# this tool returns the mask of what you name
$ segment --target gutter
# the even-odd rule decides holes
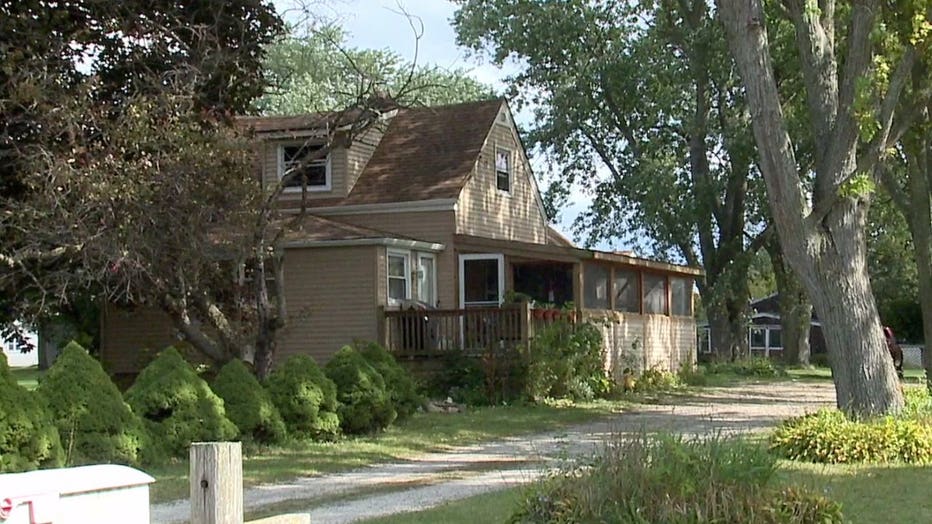
[[[369,246],[380,246],[406,248],[420,251],[437,252],[442,252],[445,248],[445,244],[408,239],[402,239],[385,237],[383,238],[369,238],[334,240],[321,240],[315,241],[297,240],[283,243],[283,248],[313,248],[336,247]]]

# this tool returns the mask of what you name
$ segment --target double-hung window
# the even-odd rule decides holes
[[[323,145],[317,144],[295,143],[297,144],[280,145],[278,151],[278,174],[284,185],[286,191],[293,191],[301,188],[306,184],[308,191],[326,191],[331,189],[331,178],[329,160],[329,155],[323,151]]]
[[[496,184],[497,189],[504,192],[510,192],[512,183],[512,155],[511,151],[497,148],[495,152],[495,162]]]
[[[411,294],[410,269],[410,252],[389,250],[387,254],[387,278],[388,300],[389,304],[394,305],[398,305],[401,301],[409,299]]]
[[[417,274],[418,278],[417,285],[417,299],[422,302],[428,304],[432,307],[436,307],[436,259],[434,255],[420,254],[418,257],[418,263]]]

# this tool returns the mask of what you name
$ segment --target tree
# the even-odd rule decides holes
[[[898,411],[903,401],[885,344],[867,272],[865,231],[872,183],[871,174],[900,132],[894,124],[899,99],[916,57],[915,41],[875,41],[872,36],[885,34],[882,19],[903,16],[922,27],[926,20],[923,10],[905,13],[874,0],[857,0],[839,7],[833,0],[807,1],[786,0],[780,3],[780,16],[794,28],[806,102],[806,114],[815,146],[811,163],[801,162],[794,151],[794,138],[782,108],[788,93],[776,77],[768,27],[782,23],[765,11],[761,0],[718,0],[718,9],[745,87],[770,207],[786,261],[798,273],[819,315],[831,359],[839,407],[849,413],[867,415]],[[806,183],[811,172],[811,191]]]
[[[355,104],[362,86],[372,85],[377,90],[394,93],[396,97],[409,98],[416,92],[417,103],[428,106],[486,99],[496,95],[489,87],[470,78],[463,69],[445,70],[437,66],[409,63],[396,53],[388,50],[353,49],[347,45],[345,32],[338,27],[330,25],[303,34],[297,33],[283,37],[268,47],[265,63],[266,73],[273,87],[257,101],[257,108],[264,114],[297,114],[330,110]]]
[[[919,286],[915,252],[909,228],[901,211],[892,201],[887,193],[880,193],[873,201],[869,212],[868,233],[868,259],[871,282],[882,323],[892,328],[897,338],[920,343],[923,337],[922,316],[919,298]]]
[[[747,355],[748,267],[764,239],[761,208],[755,197],[754,143],[746,131],[749,122],[738,77],[729,58],[722,31],[705,0],[649,2],[563,2],[496,0],[460,0],[454,21],[459,41],[475,50],[486,50],[497,65],[515,56],[526,68],[510,81],[519,101],[537,106],[531,138],[562,170],[550,188],[565,194],[573,183],[580,183],[594,195],[592,205],[577,223],[577,231],[587,231],[588,243],[630,235],[650,238],[655,254],[674,250],[681,260],[704,267],[706,274],[698,288],[712,329],[712,343],[719,357],[726,359]]]

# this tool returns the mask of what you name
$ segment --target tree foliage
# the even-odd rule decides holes
[[[585,234],[588,243],[620,238],[662,254],[671,253],[690,264],[705,266],[706,279],[698,285],[713,328],[714,345],[730,358],[746,352],[747,270],[757,246],[747,239],[762,231],[759,180],[753,165],[754,143],[746,131],[749,122],[739,80],[728,55],[723,33],[706,2],[563,2],[490,0],[461,0],[454,22],[460,42],[476,50],[487,51],[497,65],[516,57],[525,68],[511,80],[512,95],[535,108],[535,123],[530,133],[531,143],[541,148],[559,169],[550,186],[550,201],[558,205],[573,185],[581,185],[593,198],[590,208],[576,221],[577,232]]]
[[[424,106],[449,104],[490,98],[495,95],[490,88],[470,78],[463,69],[445,70],[436,65],[412,64],[393,51],[350,48],[346,42],[346,33],[337,26],[328,26],[303,34],[295,33],[280,39],[268,47],[265,70],[272,87],[264,96],[257,100],[257,107],[263,114],[295,114],[333,110],[355,104],[361,95],[372,92],[392,93],[396,99]]]

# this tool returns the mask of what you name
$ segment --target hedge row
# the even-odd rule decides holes
[[[75,464],[109,462],[132,464],[152,464],[184,455],[193,441],[240,440],[264,445],[281,443],[288,439],[332,439],[342,433],[364,433],[382,430],[400,416],[410,415],[423,401],[406,371],[385,350],[376,345],[342,348],[323,370],[310,357],[293,356],[275,371],[263,386],[243,362],[234,360],[221,368],[211,385],[201,378],[174,347],[165,348],[140,374],[123,396],[97,361],[75,342],[68,344],[32,393],[18,385],[10,373],[5,358],[0,355],[0,473]]]

